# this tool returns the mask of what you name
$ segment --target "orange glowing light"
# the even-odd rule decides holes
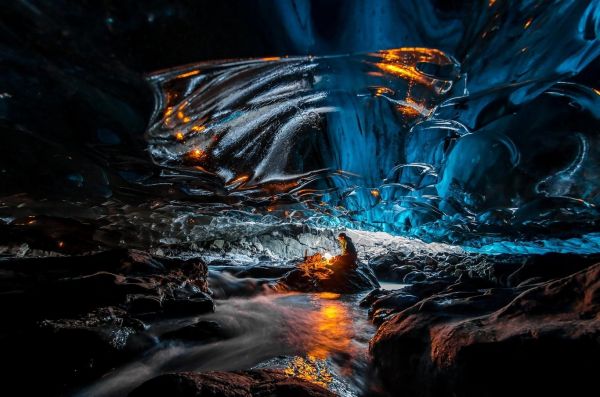
[[[180,131],[178,132],[176,132],[176,134],[174,136],[177,141],[183,141],[184,139],[184,134]]]
[[[181,75],[176,76],[177,79],[189,77],[196,75],[202,72],[199,70],[194,70],[189,72],[188,72],[180,74]]]
[[[380,197],[380,193],[379,190],[375,189],[372,189],[370,192],[373,197],[378,198]]]
[[[533,18],[529,18],[525,23],[524,25],[524,29],[527,29],[531,24],[533,20]]]
[[[394,91],[386,87],[377,87],[375,90],[375,94],[376,96],[380,96],[388,94],[389,95],[393,95],[394,93]]]
[[[337,293],[329,292],[322,292],[318,294],[319,298],[332,300],[339,299],[341,296],[341,294]]]
[[[189,123],[191,120],[191,118],[189,117],[184,117],[182,121],[185,123]]]
[[[59,241],[58,244],[58,248],[62,248],[64,247],[64,243],[63,241]]]
[[[248,181],[249,177],[248,175],[241,175],[231,180],[226,184],[226,186],[230,186],[232,185],[246,183],[244,182]]]
[[[333,377],[326,365],[327,365],[326,361],[309,355],[307,358],[296,356],[288,366],[284,369],[284,373],[289,376],[299,378],[321,386],[326,387],[333,381]]]
[[[287,192],[294,188],[298,186],[298,181],[288,181],[286,182],[277,182],[261,184],[260,187],[264,192],[273,195],[277,193]],[[249,187],[254,189],[254,186]]]
[[[324,359],[334,352],[346,352],[351,349],[352,331],[352,322],[348,310],[341,301],[329,299],[323,301],[320,310],[314,314],[313,319],[314,328],[312,334],[314,334],[308,354],[318,359]]]
[[[191,130],[195,132],[201,132],[205,130],[206,128],[205,126],[201,125],[195,125],[191,127]]]
[[[489,0],[488,6],[491,7],[495,4],[496,0]]]
[[[187,159],[193,161],[199,161],[203,159],[206,155],[205,151],[201,149],[197,148],[195,148],[186,154]]]
[[[281,57],[264,57],[262,58],[261,59],[261,60],[266,61],[276,61],[281,59]]]
[[[177,113],[177,117],[180,119],[184,119],[185,118],[185,114],[181,111],[178,111]]]
[[[404,100],[404,104],[401,104],[396,107],[398,111],[400,111],[404,116],[409,117],[416,117],[424,115],[428,115],[431,111],[427,109],[423,103],[416,102],[416,101],[409,97]]]
[[[328,267],[332,262],[334,258],[332,257],[328,259],[326,256],[319,253],[314,254],[314,255],[306,257],[302,263],[297,267],[306,275],[313,278],[321,280],[325,280],[330,278],[333,274],[333,270]]]
[[[600,95],[600,89],[595,89],[594,87],[593,91],[598,95]]]
[[[408,79],[412,82],[417,82],[428,87],[432,87],[435,79],[422,73],[417,69],[417,65],[422,62],[432,62],[440,64],[450,64],[451,60],[440,50],[434,49],[414,47],[403,48],[380,51],[371,55],[382,58],[381,62],[376,62],[374,65],[384,72]]]
[[[413,80],[425,83],[426,79],[421,75],[412,67],[401,65],[385,63],[376,63],[376,66],[382,70],[389,73],[400,77],[404,77],[410,80]]]

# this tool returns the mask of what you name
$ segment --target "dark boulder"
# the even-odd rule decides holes
[[[597,359],[600,353],[600,263],[566,277],[527,287],[438,293],[394,315],[388,316],[371,342],[370,349],[376,366],[387,388],[398,394],[417,396],[492,396],[521,395],[584,395],[596,387]]]
[[[379,288],[379,284],[371,269],[365,265],[360,265],[355,269],[336,269],[331,272],[307,272],[300,268],[295,269],[289,272],[276,282],[274,286],[276,290],[285,291],[320,292],[353,293]]]
[[[160,337],[165,340],[176,340],[198,342],[203,342],[214,341],[227,338],[228,336],[225,330],[221,326],[220,324],[214,321],[209,321],[203,320],[187,326],[171,331],[165,333]]]
[[[425,281],[427,277],[424,272],[416,271],[411,271],[404,276],[403,281],[405,283],[409,283]]]
[[[189,372],[161,375],[146,382],[130,393],[129,397],[162,397],[166,396],[179,397],[260,397],[264,396],[283,397],[332,397],[336,395],[320,386],[310,382],[296,378],[290,377],[280,371],[274,370],[249,370],[251,371],[194,373]]]

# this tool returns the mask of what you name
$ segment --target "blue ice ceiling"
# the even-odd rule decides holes
[[[277,29],[282,28],[288,36],[278,38],[290,52],[309,56],[258,59],[253,61],[198,64],[154,75],[152,79],[160,99],[150,135],[151,152],[158,163],[194,170],[223,188],[224,195],[244,197],[263,209],[288,216],[300,214],[320,224],[349,226],[489,247],[499,241],[522,240],[559,241],[592,234],[598,230],[600,193],[600,82],[598,78],[600,7],[599,1],[484,1],[456,7],[453,2],[429,1],[281,1],[262,11]],[[191,194],[207,194],[201,188]]]

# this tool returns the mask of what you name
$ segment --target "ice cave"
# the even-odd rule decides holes
[[[594,395],[600,363],[600,0],[105,0],[99,1],[5,0],[0,8],[0,285],[2,371],[0,394],[91,397],[264,397],[269,396],[412,397],[477,397]]]

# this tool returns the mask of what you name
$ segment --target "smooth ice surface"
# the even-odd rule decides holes
[[[258,231],[293,224],[314,228],[350,228],[445,242],[487,252],[598,252],[600,91],[599,68],[600,0],[450,2],[421,0],[340,1],[285,0],[244,3],[242,30],[228,31],[218,23],[198,23],[195,5],[174,5],[162,0],[133,8],[115,3],[109,7],[116,14],[107,19],[91,5],[69,8],[16,3],[7,7],[5,55],[9,72],[0,96],[2,119],[0,223],[7,244],[33,244],[38,249],[74,253],[109,246],[168,248],[183,243],[200,249],[213,243],[226,248],[231,236],[254,239]],[[296,232],[287,233],[291,254],[303,246]],[[148,74],[149,88],[139,72],[182,64],[188,65]],[[194,61],[265,54],[267,58]],[[257,37],[243,37],[250,25]],[[253,40],[263,36],[267,47]]]
[[[575,82],[541,79],[503,83],[490,88],[471,83],[455,59],[436,49],[402,48],[348,56],[272,58],[204,63],[156,73],[151,76],[158,100],[148,138],[150,152],[156,162],[170,169],[166,177],[181,179],[183,175],[195,175],[185,187],[190,195],[223,203],[223,211],[242,205],[284,219],[305,219],[313,225],[380,231],[480,246],[486,251],[509,251],[507,243],[494,244],[494,240],[544,240],[540,245],[551,251],[565,239],[595,231],[599,215],[597,211],[600,156],[598,138],[600,95],[592,88]],[[585,249],[594,251],[598,245],[591,243]]]

